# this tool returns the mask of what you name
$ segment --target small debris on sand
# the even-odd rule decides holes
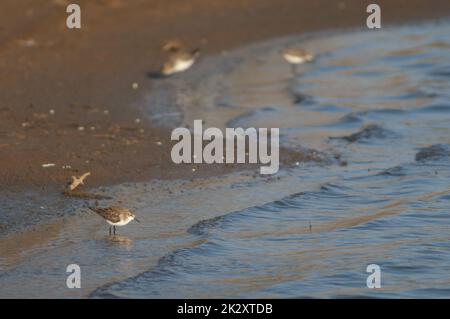
[[[37,46],[37,41],[35,39],[29,38],[31,39],[22,39],[18,40],[19,45],[25,47],[33,47]]]
[[[56,164],[52,163],[45,163],[47,164],[42,164],[43,169],[44,168],[48,168],[56,166]]]
[[[135,81],[132,85],[132,89],[135,90],[137,90],[139,88],[139,84],[136,82]]]
[[[84,185],[84,181],[87,177],[91,175],[90,171],[78,177],[74,176],[72,176],[72,182],[69,186],[69,189],[72,191],[80,185]]]

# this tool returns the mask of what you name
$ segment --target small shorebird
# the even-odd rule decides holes
[[[286,61],[292,65],[293,71],[295,74],[296,72],[296,66],[302,64],[313,61],[315,56],[311,54],[300,48],[294,48],[296,47],[292,48],[287,48],[281,51],[281,53],[283,57]]]
[[[114,235],[116,231],[115,226],[122,226],[127,225],[130,221],[135,220],[136,222],[140,222],[130,210],[125,208],[117,207],[98,208],[96,207],[88,207],[88,208],[102,217],[103,217],[110,226],[109,229],[110,236],[112,230]]]
[[[73,176],[72,177],[72,181],[69,186],[70,191],[72,191],[80,185],[84,185],[84,181],[87,177],[91,175],[91,174],[92,173],[88,172],[79,177]]]
[[[167,61],[163,66],[161,72],[164,76],[169,76],[173,74],[185,71],[191,67],[194,64],[200,53],[200,49],[196,49],[190,52],[186,51],[182,49],[176,50],[168,50],[173,52],[172,53]]]

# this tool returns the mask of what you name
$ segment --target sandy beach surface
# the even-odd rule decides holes
[[[58,189],[64,187],[70,176],[90,171],[89,186],[109,185],[125,181],[139,181],[152,179],[185,178],[222,174],[235,168],[228,166],[200,166],[193,175],[190,165],[174,166],[170,159],[170,130],[149,125],[142,113],[144,93],[152,92],[154,81],[147,74],[158,70],[166,57],[160,47],[169,39],[180,39],[193,48],[200,47],[203,55],[214,54],[255,41],[316,30],[364,26],[368,1],[299,1],[295,0],[273,1],[217,1],[196,0],[192,1],[132,1],[112,0],[78,1],[82,8],[82,30],[68,30],[65,25],[67,1],[24,0],[19,3],[13,0],[4,0],[0,5],[0,152],[0,173],[3,190],[20,190],[25,188],[37,190]],[[443,16],[450,12],[450,2],[442,1],[402,0],[378,2],[382,7],[383,23],[388,24]],[[42,164],[56,164],[44,169]]]

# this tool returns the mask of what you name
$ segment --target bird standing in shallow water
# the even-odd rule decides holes
[[[296,69],[297,65],[303,64],[307,62],[310,62],[314,60],[314,55],[309,53],[304,50],[300,48],[287,48],[283,50],[282,49],[281,53],[283,57],[287,62],[291,64],[294,73],[296,73]]]
[[[116,226],[122,226],[127,225],[130,221],[135,220],[136,222],[140,222],[130,210],[125,208],[117,207],[109,207],[105,208],[89,207],[89,209],[96,213],[105,219],[110,226],[109,229],[109,233],[111,236],[111,232],[116,233]]]

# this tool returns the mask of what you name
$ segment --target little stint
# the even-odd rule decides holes
[[[161,72],[163,75],[168,76],[181,72],[185,71],[193,65],[197,59],[200,53],[199,48],[190,52],[183,50],[177,50],[173,51],[166,63],[163,66]]]
[[[294,48],[287,48],[281,51],[281,53],[283,57],[286,61],[292,65],[293,71],[295,74],[297,65],[303,64],[307,62],[310,62],[314,60],[314,55],[309,53],[301,48],[297,48],[293,47]]]
[[[130,210],[125,208],[119,207],[112,207],[102,208],[92,207],[88,207],[88,208],[102,217],[103,217],[110,226],[109,229],[110,236],[112,230],[114,235],[116,232],[116,226],[122,226],[127,225],[130,221],[135,220],[136,222],[140,222]]]

